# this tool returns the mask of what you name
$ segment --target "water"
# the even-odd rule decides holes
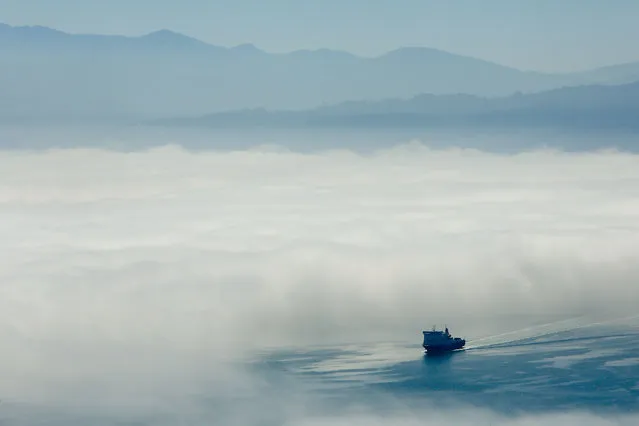
[[[290,347],[248,354],[246,361],[240,363],[248,382],[188,396],[188,402],[165,400],[165,407],[155,407],[145,413],[125,412],[123,404],[105,411],[94,409],[83,412],[43,406],[32,406],[4,401],[0,406],[1,425],[81,425],[221,424],[236,425],[350,424],[501,424],[515,424],[522,419],[537,424],[572,424],[565,421],[577,421],[581,424],[632,425],[639,417],[639,326],[626,324],[596,324],[555,332],[540,332],[540,328],[516,330],[509,334],[532,337],[505,338],[503,334],[471,339],[466,349],[446,354],[428,355],[420,348],[419,341],[314,347]]]
[[[177,128],[157,126],[87,125],[61,125],[36,126],[0,125],[0,149],[35,149],[99,147],[123,151],[142,150],[170,144],[178,145],[196,152],[212,150],[228,151],[252,149],[256,147],[274,147],[304,153],[309,153],[327,150],[346,150],[366,154],[415,141],[426,144],[433,149],[457,148],[482,150],[486,152],[509,153],[549,148],[573,152],[612,149],[636,153],[638,149],[639,133],[624,130],[614,131],[535,129],[405,129],[401,128],[357,129],[274,129],[252,128],[238,129],[192,128]]]
[[[639,411],[639,332],[637,328],[601,326],[555,333],[497,344],[470,344],[466,350],[439,355],[424,354],[418,344],[406,345],[390,344],[348,349],[335,348],[312,351],[281,352],[265,356],[255,373],[268,375],[277,371],[305,384],[308,388],[315,387],[314,397],[320,400],[329,398],[334,403],[333,410],[347,408],[355,403],[369,405],[374,410],[393,409],[398,401],[415,410],[429,401],[440,407],[462,405],[486,408],[505,415],[581,410],[610,414]]]

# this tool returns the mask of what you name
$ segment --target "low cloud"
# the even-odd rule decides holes
[[[143,152],[125,153],[87,149],[0,153],[0,207],[2,236],[0,243],[0,348],[6,361],[0,368],[2,395],[22,401],[44,403],[84,394],[85,399],[120,400],[133,395],[190,392],[214,382],[221,386],[245,385],[225,361],[248,356],[250,350],[270,346],[394,339],[419,342],[421,329],[445,322],[468,338],[497,332],[494,322],[523,315],[540,318],[583,317],[583,323],[634,315],[639,294],[639,157],[615,152],[577,154],[543,151],[507,156],[464,150],[432,151],[415,143],[365,156],[341,150],[304,155],[283,150],[192,153],[170,146]]]

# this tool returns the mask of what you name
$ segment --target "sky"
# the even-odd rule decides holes
[[[367,56],[377,55],[402,46],[426,46],[477,57],[527,70],[552,71],[572,71],[639,60],[639,45],[630,41],[639,39],[639,27],[636,22],[639,11],[639,2],[635,0],[517,0],[459,0],[452,2],[429,0],[334,0],[312,1],[287,0],[58,0],[0,0],[1,20],[10,25],[43,25],[70,32],[138,35],[165,28],[186,34],[217,45],[230,46],[250,42],[267,51],[280,52],[302,49],[333,48]]]

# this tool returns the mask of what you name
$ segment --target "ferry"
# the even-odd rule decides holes
[[[423,331],[423,343],[422,345],[426,352],[431,353],[435,353],[448,352],[461,349],[465,346],[466,340],[459,337],[452,337],[447,326],[444,331],[438,330],[434,327],[431,331]]]

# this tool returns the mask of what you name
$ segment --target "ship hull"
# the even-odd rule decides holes
[[[446,344],[438,345],[422,345],[426,352],[433,353],[439,353],[448,352],[456,350],[461,349],[465,346],[465,340],[461,339],[462,340],[457,340]]]

